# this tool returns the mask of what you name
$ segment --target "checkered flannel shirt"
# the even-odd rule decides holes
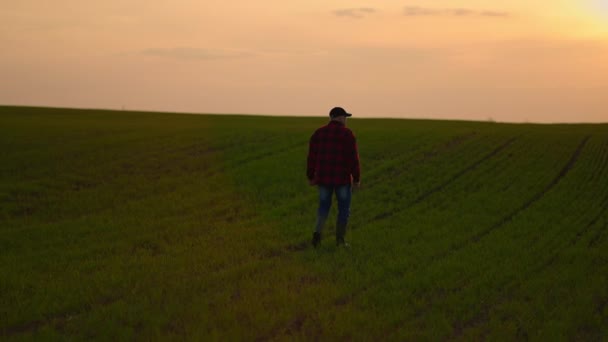
[[[307,167],[307,175],[308,179],[316,184],[323,185],[339,185],[350,184],[354,181],[357,184],[360,180],[360,166],[357,146],[355,137],[351,130],[345,127],[342,123],[335,121],[330,121],[328,125],[322,127],[316,130],[310,139]]]

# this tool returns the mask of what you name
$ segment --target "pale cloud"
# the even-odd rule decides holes
[[[448,13],[455,16],[471,16],[476,14],[476,12],[470,9],[462,8],[454,8],[456,9],[447,10],[447,14]]]
[[[362,18],[366,16],[374,13],[378,11],[374,8],[367,7],[363,7],[361,8],[350,8],[334,10],[333,14],[340,17],[346,17],[358,19]]]
[[[191,60],[210,60],[229,59],[249,57],[254,56],[253,52],[241,50],[213,49],[188,47],[176,47],[174,48],[152,48],[146,49],[140,52],[144,55],[168,58]]]
[[[504,11],[483,11],[479,13],[479,15],[489,17],[509,17],[512,15],[508,12]]]
[[[489,10],[477,10],[466,8],[431,8],[416,6],[408,6],[404,8],[404,15],[412,17],[419,16],[441,16],[464,17],[490,17],[505,18],[511,16],[510,12]]]

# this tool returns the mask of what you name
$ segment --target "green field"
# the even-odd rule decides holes
[[[327,118],[226,116],[0,107],[0,339],[45,339],[332,340],[607,340],[608,332],[608,125],[545,125],[444,121],[351,119],[348,123],[357,136],[362,164],[362,188],[354,193],[351,220],[347,236],[351,249],[336,248],[334,238],[335,203],[319,250],[310,246],[317,204],[316,189],[307,185],[305,167],[308,138]]]

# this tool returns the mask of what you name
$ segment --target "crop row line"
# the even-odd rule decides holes
[[[588,224],[585,225],[583,229],[579,230],[562,249],[566,249],[571,247],[575,245],[580,239],[590,231],[593,226],[597,223],[608,208],[608,197],[603,202],[601,207],[599,211]],[[538,273],[549,267],[554,264],[560,254],[560,251],[557,251],[550,257],[534,269],[533,273]],[[595,243],[593,239],[589,243],[589,248]]]
[[[591,239],[588,244],[588,248],[594,247],[598,242],[607,226],[608,225],[604,225]],[[606,201],[605,201],[601,211],[599,212],[597,216],[596,215],[592,221],[591,220],[590,226],[597,224],[604,214],[605,215],[608,211],[608,200]]]
[[[485,322],[489,319],[491,309],[512,298],[509,296],[503,296],[491,303],[486,303],[483,309],[480,310],[478,314],[468,320],[457,325],[449,339],[456,339],[462,336],[463,332]],[[598,214],[580,231],[574,236],[564,248],[565,249],[574,245],[598,222],[601,215],[605,214],[608,209],[608,198],[607,198]],[[529,279],[534,276],[539,274],[554,264],[560,253],[559,251],[547,259],[540,263],[529,271],[523,279]],[[505,281],[502,285],[498,286],[497,293],[507,294],[509,288],[514,289],[521,285],[521,278],[510,281]],[[607,300],[603,305],[606,305]]]
[[[601,176],[606,166],[606,163],[608,163],[608,140],[602,144],[598,147],[599,151],[598,155],[599,154],[598,158],[594,158],[594,162],[598,163],[600,167],[596,168],[593,168],[593,172],[592,173],[591,171],[589,176],[592,181]]]
[[[555,186],[570,170],[576,162],[589,138],[585,137],[578,146],[568,161],[553,180],[542,190],[532,198],[507,216],[511,219],[516,215],[529,207]],[[452,247],[449,251],[437,254],[431,257],[431,261],[435,261],[461,249],[471,243],[479,241],[483,237],[487,235],[493,230],[498,229],[510,220],[502,219],[499,223],[494,225],[480,233],[465,241]],[[513,142],[517,138],[512,138],[487,155],[482,158],[477,162],[466,168],[468,172],[483,162],[494,156]],[[346,305],[348,303],[358,295],[368,290],[369,286],[364,286],[358,291],[347,296],[337,299],[334,304],[338,306]],[[452,178],[456,179],[467,173],[462,171]],[[399,276],[405,274],[405,270],[396,275]],[[423,197],[427,198],[430,194]]]
[[[404,209],[416,205],[422,202],[432,195],[443,190],[448,186],[475,169],[488,160],[497,155],[516,141],[519,137],[513,137],[494,149],[494,150],[484,156],[451,176],[450,178],[420,195],[408,204]],[[395,211],[385,211],[373,217],[370,221],[381,220],[393,216],[403,210]]]
[[[601,149],[604,153],[603,152],[603,157],[601,158],[603,163],[602,162],[602,167],[598,174],[597,174],[596,178],[601,178],[604,173],[604,172],[608,166],[608,139],[603,146],[602,145]]]
[[[583,229],[579,230],[561,250],[555,253],[550,257],[531,269],[525,278],[528,279],[535,274],[539,274],[553,265],[562,251],[575,245],[582,237],[588,233],[591,229],[608,210],[608,195],[603,200],[600,210],[597,213],[588,223],[584,225]],[[487,320],[491,306],[492,308],[509,299],[505,297],[501,300],[497,301],[491,305],[486,305],[480,313],[471,319],[458,326],[454,331],[452,337],[461,336],[465,329],[468,329]],[[498,292],[505,292],[508,287],[517,287],[519,283],[516,279],[515,281],[507,282],[500,286]],[[602,162],[599,166],[599,174],[601,175],[607,164],[608,160],[602,158]],[[589,242],[589,246],[593,245],[594,240],[593,239]],[[601,228],[597,235],[601,234],[602,229]]]
[[[580,143],[568,162],[552,182],[530,200],[526,202],[519,208],[508,215],[501,221],[495,225],[461,244],[457,246],[458,249],[462,248],[472,242],[476,242],[484,236],[488,234],[492,231],[511,221],[515,215],[526,209],[541,198],[563,178],[570,170],[573,167],[590,137],[586,136]],[[464,331],[482,323],[487,321],[491,307],[495,307],[508,299],[504,298],[491,305],[487,305],[481,310],[479,314],[457,326],[450,337],[450,339],[456,339],[462,335]],[[583,230],[579,231],[567,246],[573,245],[597,222],[608,206],[608,199],[597,216],[588,223]],[[558,256],[558,252],[531,270],[530,275],[537,274],[554,263]],[[500,286],[498,292],[506,292],[508,287],[513,287],[518,286],[519,280],[505,282]]]
[[[238,166],[269,157],[278,154],[302,147],[304,143],[302,142],[298,142],[267,151],[238,160],[230,161],[228,163],[233,165]]]
[[[434,193],[442,189],[467,173],[473,170],[484,162],[495,156],[512,144],[521,137],[512,137],[478,160],[452,176],[449,180],[432,189],[426,193],[421,195],[410,203],[413,205],[419,203]],[[335,306],[344,306],[361,294],[369,290],[372,286],[364,286],[351,294],[350,294],[337,299],[333,302]],[[397,272],[396,276],[402,276],[406,271]],[[391,216],[390,214],[385,217]],[[397,213],[392,213],[393,215]]]
[[[463,144],[468,140],[477,135],[477,132],[473,131],[465,134],[455,136],[447,141],[438,144],[434,146],[429,150],[420,151],[417,155],[412,156],[412,159],[406,161],[408,163],[397,171],[394,170],[394,166],[398,161],[393,160],[390,167],[378,167],[379,172],[386,175],[389,172],[391,172],[389,176],[371,178],[374,180],[369,183],[370,186],[383,182],[385,178],[393,178],[401,174],[414,164],[423,163],[437,156]],[[373,171],[370,176],[373,176]]]
[[[278,154],[292,150],[302,146],[301,142],[296,143],[285,146],[278,148],[272,149],[250,156],[241,159],[231,160],[223,160],[219,159],[224,163],[218,163],[218,166],[212,168],[208,168],[203,176],[208,177],[213,176],[226,170],[232,167],[240,167],[248,163],[252,162]]]
[[[580,213],[580,217],[575,220],[571,226],[582,227],[584,228],[579,230],[570,238],[568,243],[560,247],[561,250],[574,246],[584,235],[588,234],[590,230],[599,220],[608,206],[608,195],[602,197],[599,206],[599,210],[591,220],[588,220],[588,216],[594,214],[584,211]],[[593,163],[592,172],[589,173],[591,177],[585,178],[584,184],[578,184],[576,188],[580,190],[579,196],[587,193],[583,188],[584,185],[593,184],[597,177],[601,178],[608,163],[608,150],[604,150],[608,145],[608,140],[605,143],[598,146],[600,156],[598,158],[594,158]],[[560,254],[560,251],[557,251],[534,271],[539,272],[552,265]],[[570,230],[566,229],[561,235],[569,235]],[[561,241],[560,232],[555,236]],[[578,197],[572,197],[571,201],[577,201]],[[592,156],[594,157],[597,151],[593,150]],[[592,207],[591,210],[587,210],[593,212]],[[564,225],[567,228],[570,226]],[[603,189],[599,191],[602,193]]]
[[[574,152],[571,157],[555,178],[541,191],[530,200],[526,202],[507,216],[511,219],[516,215],[529,207],[555,186],[570,170],[576,162],[589,138],[589,135],[583,139]],[[492,231],[499,228],[511,220],[502,219],[500,222],[466,240],[453,246],[447,251],[438,253],[430,257],[428,264],[439,260],[447,256],[460,250],[470,244],[477,242],[482,238],[486,236]],[[347,296],[337,299],[333,305],[342,306],[347,304],[362,293],[368,291],[371,287],[365,286]],[[403,276],[408,272],[405,270],[397,271],[394,277],[401,277]]]
[[[591,136],[585,136],[580,143],[568,161],[560,171],[556,177],[539,192],[527,201],[503,218],[503,219],[492,226],[480,232],[467,241],[465,241],[465,245],[471,242],[476,242],[494,230],[498,229],[514,219],[515,216],[527,209],[542,198],[545,194],[555,187],[569,172],[577,161],[584,147]],[[458,249],[464,247],[459,245]]]
[[[575,244],[600,220],[602,216],[608,209],[608,193],[600,205],[600,209],[596,215],[590,220],[588,224],[573,237],[567,246],[571,246]],[[589,181],[593,181],[597,178],[601,179],[607,168],[608,164],[608,139],[600,148],[600,164],[597,173],[594,172],[594,177]],[[600,237],[602,229],[588,242],[588,247],[592,247],[596,242],[596,238]]]

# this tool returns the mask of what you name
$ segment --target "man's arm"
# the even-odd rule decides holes
[[[309,143],[309,148],[307,160],[307,177],[310,183],[314,182],[317,154],[318,145],[316,137],[316,133],[311,136]]]
[[[352,165],[351,172],[353,179],[353,183],[357,186],[361,185],[360,184],[360,163],[358,151],[358,148],[354,134],[352,136],[351,150],[352,156],[351,154]]]

